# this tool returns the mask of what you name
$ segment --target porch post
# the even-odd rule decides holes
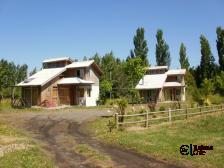
[[[32,105],[32,85],[31,88],[31,102],[30,100],[31,103],[31,107]]]

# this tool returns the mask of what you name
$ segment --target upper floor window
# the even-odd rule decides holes
[[[81,73],[80,70],[77,70],[76,72],[76,76],[79,77],[81,77]]]

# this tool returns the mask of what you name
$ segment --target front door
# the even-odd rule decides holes
[[[62,86],[58,88],[58,91],[60,103],[62,105],[70,105],[70,87],[66,86]]]
[[[70,88],[70,93],[71,105],[77,105],[76,91],[76,86],[72,85]]]

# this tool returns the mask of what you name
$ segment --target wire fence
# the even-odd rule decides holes
[[[129,114],[121,115],[117,113],[115,115],[115,120],[116,128],[118,128],[122,125],[139,125],[147,127],[152,124],[158,124],[164,122],[171,122],[176,120],[187,119],[192,116],[197,115],[201,115],[214,112],[220,112],[220,111],[224,112],[224,106],[222,103],[221,105],[205,106],[204,106],[193,108],[178,109],[172,110],[169,108],[168,110],[162,111],[158,111],[154,112],[146,111],[145,113],[133,114]]]

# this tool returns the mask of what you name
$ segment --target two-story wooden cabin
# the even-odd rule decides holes
[[[157,67],[153,67],[147,68],[146,73],[136,86],[136,89],[139,90],[140,96],[145,100],[143,101],[147,103],[150,102],[154,102],[175,101],[185,101],[185,85],[184,78],[186,71],[185,69],[180,69],[170,70],[169,71],[167,66],[155,66]]]
[[[31,106],[40,105],[52,107],[60,105],[74,105],[95,106],[99,97],[99,77],[102,73],[100,69],[96,63],[92,60],[85,61],[79,62],[74,62],[68,57],[61,58],[57,58],[49,59],[43,61],[43,69],[17,85],[17,86],[22,87],[22,98],[27,106]]]

